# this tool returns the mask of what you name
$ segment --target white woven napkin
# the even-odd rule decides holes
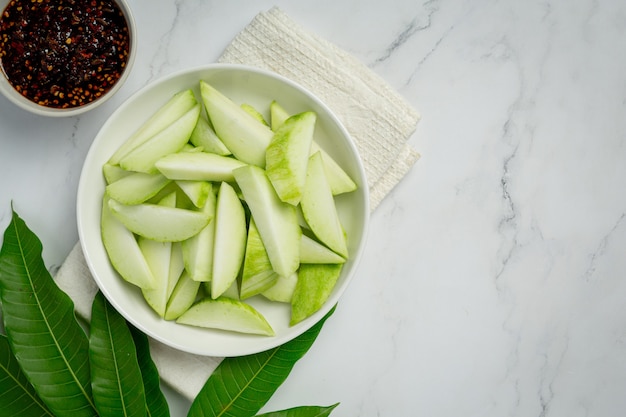
[[[352,136],[363,159],[371,195],[371,210],[375,207],[405,175],[420,156],[406,142],[413,133],[419,120],[419,114],[378,76],[354,58],[334,45],[308,32],[294,22],[277,7],[256,16],[253,20],[233,41],[223,53],[220,62],[239,63],[268,69],[296,81],[323,100],[336,113]],[[163,380],[174,389],[191,400],[196,396],[221,359],[182,353],[150,338],[152,356]],[[77,314],[86,319],[90,319],[92,301],[98,289],[87,266],[79,243],[77,243],[57,273],[56,282],[74,301]]]
[[[419,158],[419,154],[407,144],[407,140],[414,132],[420,117],[417,111],[381,78],[355,58],[333,44],[307,31],[296,23],[279,8],[275,7],[268,11],[258,14],[246,28],[236,36],[220,58],[220,62],[245,64],[271,70],[298,83],[310,91],[328,105],[339,118],[354,139],[365,166],[366,175],[370,186],[370,205],[373,210],[402,178]]]

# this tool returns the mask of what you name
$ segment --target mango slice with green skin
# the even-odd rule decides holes
[[[277,274],[273,271],[272,266],[253,218],[251,218],[248,230],[248,235],[240,287],[240,298],[245,299],[257,295],[273,285],[277,278]]]
[[[277,129],[266,151],[266,173],[281,200],[295,206],[299,204],[305,185],[307,168],[317,115],[313,112],[307,111],[290,117]]]
[[[181,242],[172,242],[172,250],[171,254],[170,267],[168,275],[167,297],[168,301],[173,291],[184,271],[185,271],[184,258]]]
[[[191,135],[189,141],[192,144],[196,147],[201,148],[206,152],[217,154],[223,156],[227,156],[232,154],[230,150],[228,149],[217,135],[206,118],[201,114]]]
[[[197,122],[201,109],[201,105],[197,104],[181,117],[163,130],[153,136],[121,158],[119,165],[126,170],[133,171],[151,173],[158,172],[155,166],[156,161],[168,154],[180,151],[188,142],[191,134]]]
[[[147,303],[159,316],[164,317],[167,303],[173,287],[182,273],[178,271],[176,276],[172,278],[171,273],[177,266],[172,263],[177,261],[174,254],[175,249],[172,242],[159,242],[139,236],[137,240],[139,246],[152,272],[155,279],[155,285],[151,288],[142,289],[142,293]],[[175,192],[171,192],[159,200],[157,204],[167,207],[175,207],[177,200]],[[172,279],[176,279],[174,283],[170,282]]]
[[[157,241],[181,241],[187,239],[196,234],[207,225],[212,218],[206,213],[179,208],[162,206],[155,204],[144,203],[135,205],[125,205],[109,198],[108,206],[115,217],[130,231],[138,235]]]
[[[315,142],[312,143],[311,150],[311,155],[312,155],[318,152],[320,153],[331,189],[333,195],[338,195],[351,192],[357,189],[357,185],[345,171],[328,153]]]
[[[265,118],[261,112],[256,108],[252,105],[248,103],[242,103],[240,106],[241,108],[260,122],[266,126],[270,127],[269,123],[265,120]]]
[[[199,208],[203,208],[209,196],[212,191],[212,184],[207,181],[185,180],[177,180],[176,183],[181,190],[189,199],[195,207]]]
[[[319,310],[329,297],[341,273],[343,264],[302,264],[298,273],[298,278],[291,302],[291,312],[290,325],[294,325],[304,320]]]
[[[117,181],[129,175],[134,173],[131,171],[127,171],[122,168],[118,165],[108,164],[110,163],[105,163],[102,168],[103,175],[105,179],[107,185]]]
[[[164,176],[173,180],[186,180],[209,181],[219,182],[220,181],[234,181],[233,170],[247,164],[234,158],[205,152],[180,152],[167,155],[156,161],[155,166]]]
[[[297,272],[287,276],[277,276],[275,283],[272,286],[261,293],[264,297],[271,301],[286,303],[291,303],[298,279],[298,274]]]
[[[329,248],[344,258],[348,258],[348,252],[346,238],[336,208],[333,195],[325,173],[321,154],[319,152],[310,157],[306,178],[307,178],[306,184],[301,202],[302,213],[306,222],[315,236]]]
[[[111,165],[117,165],[124,156],[137,147],[145,142],[158,133],[164,130],[173,123],[178,120],[190,110],[198,104],[192,89],[186,89],[175,94],[134,132],[115,152],[107,162]]]
[[[200,91],[207,115],[217,135],[237,159],[243,162],[261,167],[265,167],[265,152],[274,132],[219,91],[204,81],[200,81]]]
[[[165,320],[175,320],[187,311],[192,306],[196,299],[201,283],[192,279],[186,271],[184,271],[176,284],[168,301],[164,317]]]
[[[236,279],[227,290],[223,292],[220,298],[228,298],[240,301],[238,283]],[[211,282],[202,282],[201,287],[205,292],[205,293],[210,295],[211,291]]]
[[[237,278],[244,258],[247,235],[247,226],[244,208],[233,187],[226,182],[222,182],[219,189],[215,214],[215,236],[213,254],[213,267],[211,281],[211,297],[215,299],[228,289]]]
[[[273,268],[280,275],[290,275],[299,268],[299,246],[301,232],[295,207],[280,200],[264,170],[251,164],[232,171],[253,217]]]
[[[230,331],[268,336],[273,336],[275,333],[272,327],[262,315],[250,305],[240,301],[225,297],[221,297],[216,299],[207,298],[200,301],[191,307],[176,320],[176,323],[200,327],[225,330]]]
[[[170,245],[170,251],[169,255],[164,253],[158,254],[158,246],[149,249],[156,249],[154,254],[146,254],[146,247],[142,244],[142,251],[145,255],[147,259],[150,258],[154,259],[154,264],[156,267],[160,256],[167,257],[168,269],[164,271],[154,273],[157,278],[157,283],[153,289],[142,289],[142,294],[150,306],[159,316],[164,317],[168,301],[184,270],[184,264],[180,242],[160,242],[150,241],[152,245]],[[164,282],[160,281],[162,278],[158,277],[161,273],[165,276]],[[152,262],[148,261],[153,271]],[[149,241],[147,238],[143,240]]]
[[[101,218],[101,231],[103,244],[113,267],[123,279],[132,284],[144,289],[154,288],[155,284],[155,278],[141,250],[133,233],[126,228],[113,214],[109,208],[109,198],[105,196],[103,199]]]
[[[323,263],[345,263],[346,259],[337,254],[304,233],[303,232],[300,243],[300,263]]]
[[[313,141],[310,150],[310,155],[321,152],[328,179],[333,195],[337,195],[353,191],[357,189],[357,185],[345,171],[324,149],[319,146],[317,142]],[[271,129],[276,132],[281,125],[291,116],[282,105],[275,100],[270,103],[270,119]]]
[[[272,100],[270,104],[270,123],[271,129],[275,132],[284,122],[290,115],[282,106],[282,105],[275,100]]]
[[[211,220],[206,226],[195,235],[181,242],[185,267],[192,279],[196,281],[207,282],[211,280],[213,267],[213,257],[215,234],[215,221]],[[216,203],[216,195],[211,184],[211,188],[204,205],[202,211],[213,219],[215,219]]]
[[[150,268],[155,279],[155,285],[151,288],[142,289],[142,293],[149,306],[160,316],[164,317],[168,296],[167,290],[169,279],[170,264],[172,256],[172,242],[158,242],[150,239],[139,237],[138,244]]]
[[[133,172],[106,186],[105,191],[111,198],[124,204],[139,204],[144,202],[158,194],[171,180],[160,174],[150,174],[139,172]]]

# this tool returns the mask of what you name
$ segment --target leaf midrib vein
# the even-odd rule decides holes
[[[109,311],[108,307],[104,301],[104,311],[106,324],[106,328],[110,330],[107,333],[112,355],[114,370],[116,377],[118,391],[124,416],[129,416],[126,408],[126,404],[121,385],[121,380],[119,370],[119,365],[115,348],[113,337],[111,330],[111,322],[109,316]]]
[[[30,391],[23,385],[19,379],[12,374],[9,368],[4,366],[4,364],[0,364],[0,369],[4,370],[10,379],[16,383],[16,385],[23,388],[23,392],[31,399],[33,403],[38,405],[45,411],[47,415],[54,417],[40,400],[39,398],[32,395]]]
[[[53,341],[55,347],[66,366],[70,374],[81,392],[89,404],[95,409],[95,406],[77,377],[74,371],[62,350],[60,345],[42,308],[38,293],[35,287],[29,265],[28,265],[20,232],[15,221],[14,224],[15,231],[21,258],[27,274],[29,284],[31,288],[33,296],[37,303],[37,307]]]
[[[222,410],[217,416],[218,417],[223,416],[227,412],[237,399],[241,397],[244,391],[255,381],[257,377],[261,372],[274,357],[277,353],[279,351],[280,347],[279,348],[275,348],[272,352],[259,368],[253,375],[253,377],[246,381],[242,388],[240,388],[238,393],[231,400]]]

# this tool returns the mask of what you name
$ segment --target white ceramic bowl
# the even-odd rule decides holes
[[[272,73],[243,66],[215,64],[175,73],[145,87],[133,95],[110,116],[97,135],[86,157],[78,188],[77,217],[80,240],[90,270],[100,289],[116,309],[130,322],[153,338],[182,351],[209,356],[237,356],[260,352],[287,342],[310,328],[335,305],[355,274],[365,243],[369,217],[368,190],[364,170],[355,145],[344,128],[327,106],[295,83]],[[135,129],[176,92],[189,88],[194,90],[199,99],[199,82],[202,78],[237,102],[251,104],[259,109],[267,109],[271,100],[276,99],[289,111],[294,113],[310,109],[317,112],[316,140],[348,172],[358,185],[358,190],[337,197],[338,210],[349,239],[349,251],[351,255],[328,301],[318,312],[293,327],[289,327],[290,305],[268,302],[260,296],[247,300],[265,316],[277,334],[272,337],[251,335],[189,327],[159,318],[145,302],[139,289],[123,281],[110,264],[101,239],[100,228],[101,205],[105,184],[102,174],[102,166],[125,139]]]
[[[128,77],[134,63],[137,50],[136,31],[136,24],[130,8],[126,0],[114,0],[118,5],[125,16],[129,32],[130,49],[127,63],[120,77],[117,81],[107,92],[97,99],[81,106],[64,109],[43,106],[36,103],[23,96],[10,84],[1,68],[0,71],[0,92],[10,101],[19,107],[32,113],[43,116],[56,117],[66,117],[78,115],[93,109],[101,105],[113,96],[122,86]],[[0,0],[0,14],[6,7],[11,0]]]

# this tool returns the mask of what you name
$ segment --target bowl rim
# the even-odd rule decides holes
[[[240,64],[215,63],[197,66],[177,71],[153,81],[136,91],[110,115],[97,134],[87,154],[80,176],[76,206],[79,237],[86,263],[98,287],[109,301],[123,316],[146,334],[166,345],[178,350],[202,356],[213,356],[217,357],[238,356],[255,353],[276,347],[298,336],[310,328],[334,306],[352,281],[365,248],[369,227],[370,206],[369,201],[370,196],[363,163],[353,138],[332,110],[311,92],[288,78],[271,71]],[[330,122],[338,128],[346,139],[345,145],[350,148],[350,158],[354,158],[357,180],[360,184],[360,199],[359,204],[363,210],[361,222],[358,226],[360,230],[360,238],[350,259],[351,265],[341,284],[336,287],[324,306],[313,315],[297,325],[290,328],[288,338],[276,336],[272,337],[258,338],[254,348],[250,348],[249,343],[236,349],[222,350],[218,347],[212,346],[205,348],[190,347],[183,342],[174,341],[152,331],[125,310],[115,298],[111,295],[103,281],[91,255],[91,248],[86,234],[88,226],[85,222],[85,196],[93,184],[87,182],[88,172],[96,169],[90,164],[98,150],[98,144],[107,128],[137,100],[144,94],[179,77],[201,72],[224,71],[230,70],[252,72],[262,77],[270,77],[295,89],[322,108],[326,113]],[[97,195],[100,202],[103,196]],[[212,331],[209,329],[201,329],[201,331]],[[145,308],[149,309],[146,303]]]
[[[99,107],[106,102],[118,92],[125,83],[132,71],[137,53],[137,27],[134,15],[127,0],[112,0],[119,6],[127,22],[129,34],[129,50],[128,59],[120,77],[110,89],[103,95],[97,99],[89,103],[82,106],[64,109],[43,106],[38,104],[19,94],[8,80],[0,64],[0,93],[16,106],[31,113],[42,116],[53,117],[65,117],[76,116]],[[0,12],[5,9],[11,0],[0,0]]]

